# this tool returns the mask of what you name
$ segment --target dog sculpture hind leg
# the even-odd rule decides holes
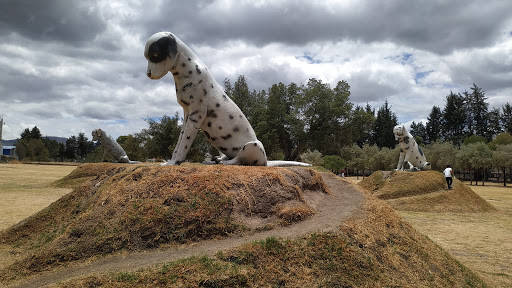
[[[221,157],[216,159],[217,163],[233,165],[244,165],[267,166],[281,165],[276,162],[268,161],[262,144],[257,138],[253,129],[245,116],[238,107],[226,94],[205,65],[190,48],[185,45],[181,40],[169,32],[159,32],[150,37],[146,43],[144,55],[148,61],[147,76],[151,79],[160,79],[170,71],[174,78],[178,103],[182,106],[184,114],[184,122],[175,148],[173,152],[171,160],[163,165],[178,165],[184,161],[199,130],[203,132],[208,141],[221,153]],[[288,161],[283,165],[293,165],[310,166],[309,164],[298,162]]]

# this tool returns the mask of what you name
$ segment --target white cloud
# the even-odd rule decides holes
[[[22,6],[17,1],[9,0],[5,3],[12,15],[0,21],[0,109],[8,124],[4,128],[4,139],[17,138],[23,129],[37,125],[44,135],[68,137],[82,131],[88,136],[93,129],[103,127],[115,137],[138,132],[147,125],[143,119],[182,112],[177,103],[171,74],[158,81],[149,80],[145,75],[147,62],[142,55],[146,38],[158,31],[172,31],[193,49],[210,68],[219,83],[227,78],[234,82],[239,75],[245,75],[251,89],[266,89],[278,82],[304,84],[311,78],[320,79],[334,87],[338,81],[346,80],[351,87],[351,102],[361,105],[368,103],[377,110],[387,100],[402,123],[419,122],[427,117],[434,105],[443,107],[445,98],[451,90],[455,93],[470,89],[473,83],[485,90],[491,107],[498,107],[510,101],[512,90],[512,18],[509,14],[512,4],[506,1],[487,1],[484,10],[480,2],[427,2],[419,4],[408,1],[228,1],[156,1],[149,3],[137,1],[101,1],[90,3],[70,1],[60,6],[53,0],[48,1],[49,10]]]

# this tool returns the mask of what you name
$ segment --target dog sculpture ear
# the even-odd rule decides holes
[[[167,34],[151,44],[148,49],[148,60],[154,63],[158,63],[164,60],[168,57],[172,57],[176,56],[177,52],[177,44],[176,40],[172,34]]]
[[[97,131],[97,136],[100,137],[101,137],[102,133],[102,130],[100,129],[95,130]]]

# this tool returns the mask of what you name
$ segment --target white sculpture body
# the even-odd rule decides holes
[[[397,170],[405,171],[404,170],[412,171],[425,170],[430,170],[431,166],[429,162],[427,162],[425,155],[417,144],[413,137],[406,129],[404,125],[398,125],[394,127],[393,132],[395,136],[395,140],[399,141],[400,151],[400,155],[396,171]],[[406,163],[409,167],[406,169]]]
[[[103,146],[104,150],[103,156],[101,161],[104,161],[106,155],[110,155],[120,163],[128,163],[133,164],[141,162],[136,161],[130,161],[126,153],[122,147],[115,141],[112,136],[111,136],[101,129],[96,129],[92,131],[92,137],[93,137],[92,141],[100,141],[102,146]]]
[[[253,129],[245,116],[238,107],[226,94],[223,89],[217,82],[204,63],[178,38],[169,32],[159,32],[150,37],[146,43],[144,55],[148,61],[147,76],[151,79],[160,79],[170,71],[174,77],[178,103],[182,106],[184,114],[184,121],[178,141],[170,161],[163,165],[178,165],[184,161],[199,130],[203,132],[208,141],[220,152],[221,157],[215,159],[216,163],[232,165],[281,166],[290,166],[294,165],[309,166],[309,164],[291,161],[267,161],[265,150],[262,144],[257,138]]]

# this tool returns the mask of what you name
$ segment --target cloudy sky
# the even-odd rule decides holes
[[[0,113],[4,118],[3,139],[18,138],[23,129],[38,126],[43,135],[67,137],[83,132],[89,137],[93,129],[102,128],[114,136],[133,134],[146,127],[145,118],[172,115],[181,110],[175,99],[174,82],[170,73],[158,81],[145,77],[147,62],[143,55],[146,40],[155,32],[170,31],[191,47],[208,66],[219,82],[226,78],[234,82],[239,75],[246,75],[251,90],[266,89],[278,82],[304,84],[311,78],[320,79],[334,87],[339,80],[346,80],[351,87],[351,103],[379,108],[387,98],[400,123],[425,121],[433,105],[444,107],[446,95],[469,90],[473,83],[485,90],[490,107],[499,107],[512,100],[512,1],[502,0],[493,1],[440,0],[424,1],[402,0],[371,1],[359,0],[335,1],[324,0],[286,1],[267,0],[174,1],[110,0],[86,1],[56,0],[0,0]]]

